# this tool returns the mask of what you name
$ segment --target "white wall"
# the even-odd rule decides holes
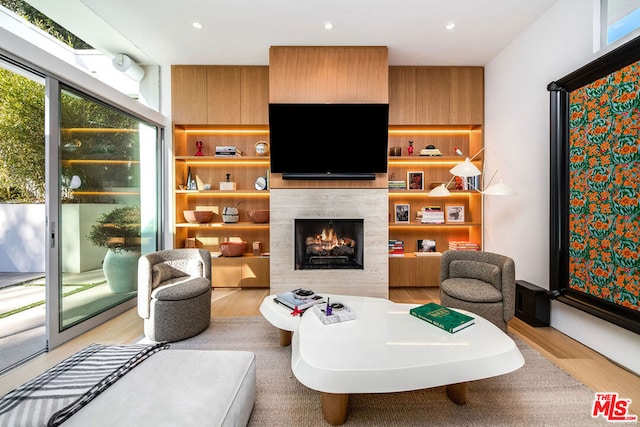
[[[560,0],[485,67],[485,123],[486,173],[489,177],[495,170],[499,170],[498,175],[515,188],[519,195],[509,198],[486,196],[484,209],[484,245],[486,250],[510,255],[516,262],[516,277],[549,290],[549,168],[550,120],[548,83],[558,79],[593,60],[603,53],[593,54],[593,3],[583,0]],[[559,302],[552,302],[550,325],[635,372],[640,374],[640,336]]]

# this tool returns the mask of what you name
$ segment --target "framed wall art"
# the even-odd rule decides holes
[[[464,205],[457,205],[451,204],[445,206],[445,217],[447,223],[463,223],[465,220],[465,210]]]
[[[395,209],[395,222],[398,223],[408,223],[409,221],[410,209],[410,205],[408,204],[396,204],[394,205]]]
[[[408,171],[407,175],[408,190],[424,190],[424,172],[420,171]]]
[[[566,76],[549,84],[551,120],[550,233],[550,289],[555,299],[632,331],[640,333],[640,213],[638,201],[640,196],[640,157],[638,151],[640,112],[640,36]]]

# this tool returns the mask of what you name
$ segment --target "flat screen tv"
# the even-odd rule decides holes
[[[389,104],[297,104],[271,103],[269,108],[270,147],[271,173],[283,173],[283,179],[345,179],[350,180],[375,179],[375,173],[387,173],[388,126]]]

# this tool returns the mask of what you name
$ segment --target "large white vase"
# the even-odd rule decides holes
[[[117,293],[126,293],[135,291],[137,288],[137,280],[138,260],[141,255],[141,251],[132,251],[120,250],[116,251],[109,249],[104,259],[103,266],[103,270],[105,277],[112,292]]]

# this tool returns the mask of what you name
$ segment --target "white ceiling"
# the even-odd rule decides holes
[[[125,52],[140,64],[213,64],[268,65],[269,46],[296,45],[308,46],[355,45],[389,46],[389,65],[484,65],[553,5],[555,0],[251,0],[28,0],[28,2],[96,48],[109,55]],[[322,27],[325,21],[334,22],[334,30],[328,31]],[[205,27],[198,31],[191,26],[193,21],[200,21]],[[443,27],[450,22],[456,22],[455,30],[448,31]]]

